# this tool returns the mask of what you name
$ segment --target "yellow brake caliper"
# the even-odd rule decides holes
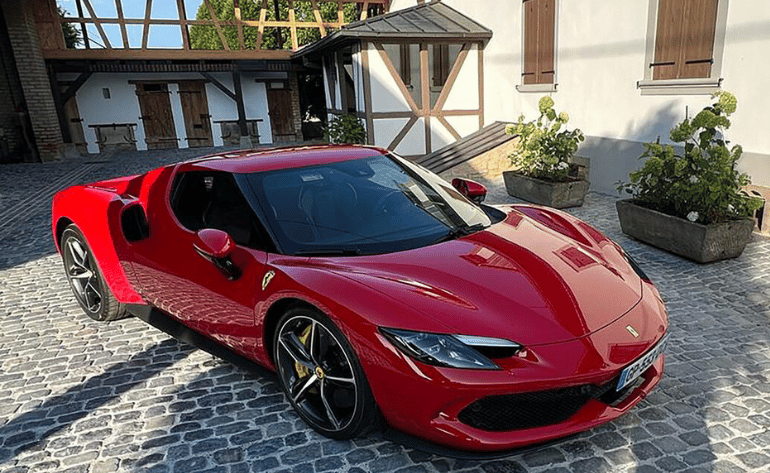
[[[312,324],[306,327],[299,338],[300,342],[309,350],[309,345],[307,342],[311,332],[312,328]],[[300,379],[310,375],[310,369],[304,366],[297,362],[295,362],[295,368],[298,375]]]

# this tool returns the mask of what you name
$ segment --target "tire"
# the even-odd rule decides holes
[[[70,224],[63,232],[60,242],[60,247],[66,275],[71,288],[79,305],[88,316],[97,321],[104,322],[121,319],[129,315],[122,304],[117,301],[106,282],[101,271],[85,238],[82,233],[74,224]]]
[[[316,431],[330,438],[341,440],[350,439],[364,434],[380,425],[380,415],[363,370],[351,346],[343,334],[326,316],[315,310],[300,307],[288,310],[279,320],[274,337],[273,350],[279,383],[292,406],[302,419]]]

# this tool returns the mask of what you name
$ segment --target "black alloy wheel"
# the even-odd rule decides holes
[[[66,275],[76,299],[79,305],[88,316],[97,321],[110,321],[124,318],[127,314],[124,308],[115,298],[104,279],[91,250],[80,230],[74,224],[70,224],[63,233],[60,242],[60,247]]]
[[[379,414],[369,386],[362,369],[350,345],[339,329],[326,317],[317,311],[304,308],[297,308],[287,311],[279,321],[274,339],[274,354],[279,381],[290,402],[301,418],[319,433],[335,439],[351,439],[378,425]]]

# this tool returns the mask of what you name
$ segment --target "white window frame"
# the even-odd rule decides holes
[[[644,71],[644,78],[637,82],[637,88],[641,90],[641,95],[710,95],[720,90],[722,80],[721,75],[727,20],[727,13],[729,0],[718,0],[714,35],[713,58],[710,78],[692,78],[657,80],[653,80],[653,71],[649,64],[654,63],[659,0],[649,0]]]

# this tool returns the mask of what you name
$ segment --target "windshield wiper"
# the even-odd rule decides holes
[[[455,239],[475,233],[475,232],[483,230],[486,226],[482,223],[477,223],[479,224],[459,226],[450,229],[448,233],[440,237],[434,241],[430,243],[431,245]]]
[[[361,250],[357,248],[328,248],[326,249],[303,249],[295,251],[293,255],[300,256],[357,256],[362,254]]]

